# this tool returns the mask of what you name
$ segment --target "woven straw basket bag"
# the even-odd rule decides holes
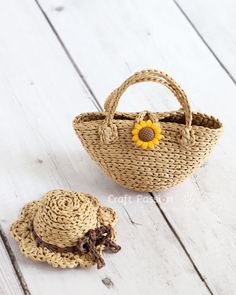
[[[127,188],[138,191],[158,191],[169,188],[176,185],[181,182],[192,173],[194,169],[198,168],[210,153],[213,147],[216,143],[222,131],[223,127],[222,123],[217,119],[211,116],[205,114],[192,112],[186,95],[179,85],[170,77],[166,74],[157,70],[146,70],[137,73],[130,77],[119,87],[112,92],[105,102],[105,112],[100,112],[84,113],[76,117],[73,122],[73,126],[83,145],[93,160],[102,168],[105,173],[118,183]],[[162,113],[145,111],[138,113],[126,113],[116,112],[117,105],[122,95],[129,86],[138,83],[147,81],[158,82],[169,88],[181,105],[181,109],[174,112],[166,112]]]

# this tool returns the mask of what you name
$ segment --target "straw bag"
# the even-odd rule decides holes
[[[176,82],[165,73],[155,70],[146,70],[137,73],[130,77],[119,87],[110,94],[105,103],[105,112],[98,112],[84,113],[75,118],[73,122],[73,126],[83,145],[93,160],[102,168],[105,173],[122,186],[138,191],[159,191],[176,185],[181,182],[192,173],[194,169],[198,168],[210,153],[213,147],[216,143],[223,129],[222,123],[217,119],[211,116],[205,114],[192,112],[187,98],[185,93]],[[162,113],[145,111],[138,113],[116,113],[116,109],[120,98],[125,91],[129,86],[138,83],[148,81],[157,82],[164,85],[171,90],[181,105],[181,109],[174,112],[168,112]]]

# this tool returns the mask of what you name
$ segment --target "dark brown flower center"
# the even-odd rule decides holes
[[[155,136],[154,130],[152,128],[148,127],[146,127],[142,128],[139,132],[139,139],[145,142],[147,142],[153,140]]]

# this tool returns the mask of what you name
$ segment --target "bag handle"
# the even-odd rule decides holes
[[[105,102],[104,108],[106,112],[106,116],[102,125],[100,126],[99,131],[100,137],[103,142],[107,144],[115,142],[118,138],[117,126],[113,122],[114,117],[119,101],[121,97],[128,87],[137,83],[150,81],[153,82],[157,82],[165,86],[170,89],[179,102],[184,112],[186,122],[185,127],[181,130],[180,139],[180,143],[187,146],[194,143],[194,136],[193,131],[191,126],[192,122],[192,114],[190,106],[186,95],[183,89],[170,77],[165,73],[161,71],[155,70],[146,70],[136,73],[127,79],[123,84],[112,92],[108,97]]]

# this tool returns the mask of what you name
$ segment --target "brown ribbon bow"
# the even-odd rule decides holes
[[[116,254],[121,248],[119,245],[112,241],[112,230],[110,226],[105,226],[103,225],[97,228],[89,230],[82,238],[79,238],[77,243],[75,246],[67,247],[62,248],[55,245],[44,242],[37,234],[34,229],[34,227],[32,231],[38,246],[45,247],[50,250],[59,253],[67,253],[69,252],[74,253],[78,253],[79,255],[83,255],[88,253],[92,254],[95,260],[98,269],[102,268],[105,264],[105,262],[98,250],[95,247],[105,245],[105,250],[109,250]]]

